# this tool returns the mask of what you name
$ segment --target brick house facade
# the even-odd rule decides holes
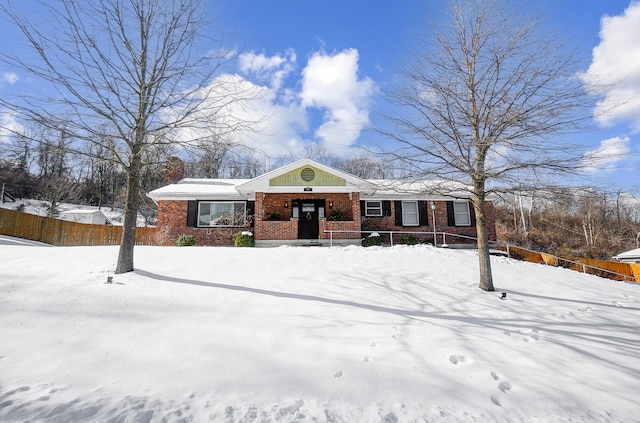
[[[172,161],[171,184],[147,194],[158,204],[158,230],[165,245],[173,245],[180,234],[189,234],[195,237],[197,245],[233,245],[234,237],[241,231],[253,232],[257,245],[302,244],[334,243],[341,244],[356,244],[371,232],[379,232],[384,242],[398,243],[409,233],[419,240],[433,242],[433,233],[437,232],[436,243],[451,245],[475,244],[475,214],[469,200],[462,197],[429,196],[406,189],[399,190],[389,181],[376,181],[364,180],[308,159],[304,159],[253,179],[179,179],[175,173],[176,163]],[[495,241],[496,237],[492,202],[486,202],[486,209],[491,241]]]

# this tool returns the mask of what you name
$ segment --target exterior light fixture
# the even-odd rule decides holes
[[[288,208],[288,202],[286,199],[284,202],[284,208]]]
[[[333,203],[334,202],[330,201],[329,206],[331,208],[333,208]]]

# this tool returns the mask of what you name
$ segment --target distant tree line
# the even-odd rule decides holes
[[[577,189],[566,187],[560,187],[555,189],[518,195],[514,194],[496,200],[495,213],[498,239],[503,242],[508,242],[534,250],[547,252],[563,257],[581,257],[601,259],[607,259],[621,252],[640,247],[640,199],[621,192],[608,193],[589,188]]]
[[[49,217],[57,217],[59,203],[122,208],[125,200],[127,173],[113,160],[109,160],[110,151],[95,151],[97,144],[87,144],[84,150],[79,151],[76,140],[63,131],[56,131],[38,125],[28,130],[29,136],[15,136],[12,143],[7,143],[0,153],[0,185],[4,185],[6,192],[15,198],[40,200],[47,203]],[[334,155],[321,148],[311,148],[301,153],[271,158],[238,144],[209,142],[206,149],[191,152],[184,150],[179,154],[184,164],[184,177],[195,178],[254,178],[268,171],[304,157],[311,157],[328,165],[366,179],[380,179],[400,176],[401,172],[378,157],[363,153],[349,158]],[[140,212],[149,224],[154,224],[157,212],[155,205],[145,194],[165,184],[165,164],[168,156],[178,154],[175,150],[164,149],[150,149],[145,152],[145,161],[152,164],[143,168],[140,183]]]

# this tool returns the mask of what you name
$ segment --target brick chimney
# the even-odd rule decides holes
[[[175,156],[172,156],[167,159],[165,167],[165,174],[164,179],[165,185],[173,184],[179,182],[184,176],[184,164],[181,159]]]

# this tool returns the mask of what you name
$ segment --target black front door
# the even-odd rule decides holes
[[[318,215],[318,204],[313,201],[299,201],[299,210],[298,239],[318,239],[319,234]]]

